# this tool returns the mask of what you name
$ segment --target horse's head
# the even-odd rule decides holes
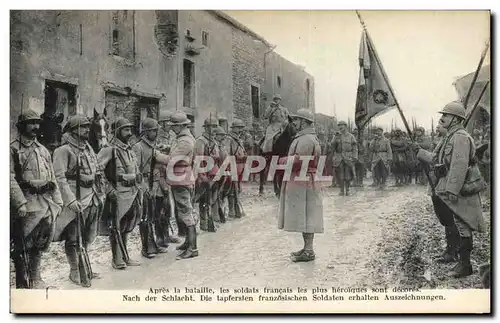
[[[96,152],[108,145],[108,139],[107,135],[108,127],[108,122],[106,112],[100,113],[94,110],[94,115],[91,121],[91,129],[90,134],[89,141],[91,145]]]

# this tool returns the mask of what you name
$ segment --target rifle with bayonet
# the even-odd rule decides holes
[[[143,203],[147,203],[147,212],[142,213],[141,221],[139,225],[141,238],[142,239],[143,251],[148,252],[150,242],[154,245],[154,239],[150,239],[153,233],[152,221],[155,215],[155,197],[153,193],[154,177],[154,170],[156,163],[156,152],[154,147],[155,143],[153,143],[153,147],[151,148],[150,167],[148,177],[148,190],[145,195]]]
[[[83,243],[82,235],[83,235],[82,229],[82,225],[83,217],[82,210],[76,211],[77,235],[77,245],[78,267],[80,279],[80,284],[84,287],[91,287],[92,271],[91,266],[88,255],[87,251]],[[76,166],[76,198],[77,204],[81,202],[81,156],[80,145],[78,145],[77,157]],[[80,135],[80,125],[78,125],[78,139]]]

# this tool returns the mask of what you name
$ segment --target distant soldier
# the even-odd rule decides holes
[[[247,154],[245,150],[243,141],[240,137],[244,128],[244,124],[242,120],[235,118],[231,126],[231,131],[228,136],[228,141],[229,155],[235,158],[237,168],[238,180],[231,182],[228,199],[228,218],[240,218],[245,215],[245,214],[241,207],[241,202],[239,198],[239,192],[241,191],[240,182],[241,176],[246,162]]]
[[[216,193],[216,196],[214,206],[215,210],[213,214],[215,222],[226,223],[226,217],[223,209],[224,201],[227,196],[229,188],[230,182],[230,176],[221,176],[221,178],[213,184],[213,188]],[[219,157],[215,162],[218,170],[229,153],[228,152],[229,148],[226,142],[227,133],[223,127],[219,126],[213,129],[214,138],[219,148]]]
[[[312,112],[307,109],[299,109],[296,114],[290,116],[293,129],[296,133],[295,138],[289,149],[288,156],[294,159],[291,175],[289,180],[284,180],[280,196],[279,211],[278,228],[290,232],[298,232],[302,233],[304,244],[303,248],[298,251],[291,253],[293,262],[306,262],[315,260],[315,254],[313,246],[314,233],[324,233],[323,212],[323,198],[320,185],[314,183],[316,172],[317,163],[320,156],[320,145],[315,133],[313,126],[314,118]],[[312,156],[313,158],[307,166],[307,172],[305,180],[299,180],[297,177],[301,171],[303,161],[298,158],[301,156]]]
[[[40,271],[41,253],[47,250],[53,239],[55,220],[62,210],[63,202],[54,172],[50,152],[37,141],[37,135],[40,128],[41,119],[38,113],[31,109],[23,112],[18,119],[17,126],[19,137],[10,143],[10,200],[11,222],[11,236],[13,248],[11,255],[14,263],[16,274],[16,288],[25,288],[44,289],[45,285],[41,277]]]
[[[379,127],[374,129],[374,138],[370,144],[372,171],[372,175],[374,178],[374,185],[382,189],[385,187],[387,178],[389,174],[390,169],[390,165],[393,157],[392,153],[391,144],[389,140],[383,136],[383,129]]]
[[[200,223],[200,229],[204,231],[215,232],[216,230],[214,222],[214,212],[218,212],[218,210],[214,210],[216,199],[216,192],[212,181],[216,174],[217,169],[215,165],[212,169],[204,173],[198,174],[195,194],[199,203]],[[216,118],[212,117],[213,118],[207,118],[204,122],[204,133],[196,139],[194,151],[195,156],[203,156],[206,158],[211,158],[215,163],[219,157],[219,148],[214,138],[213,129],[217,127],[218,123]],[[205,161],[201,163],[201,167],[207,166],[207,162]]]
[[[473,135],[472,137],[474,141],[475,146],[478,147],[481,145],[482,141],[482,132],[479,128],[475,128],[473,131]]]
[[[354,129],[353,134],[357,140],[358,158],[354,160],[355,176],[355,185],[353,186],[359,187],[363,187],[363,180],[365,176],[366,171],[365,168],[365,147],[362,135],[363,134],[358,132],[358,129]]]
[[[83,115],[75,115],[70,118],[65,126],[65,134],[69,135],[65,144],[54,151],[54,170],[64,203],[63,211],[56,221],[56,228],[54,241],[65,241],[65,251],[70,268],[69,278],[73,283],[87,287],[84,282],[80,281],[79,262],[77,251],[79,235],[81,235],[83,246],[87,251],[89,245],[94,241],[99,232],[99,222],[103,208],[103,201],[97,180],[99,171],[98,167],[97,156],[89,144],[88,139],[91,121]],[[81,167],[79,171],[80,177],[79,181],[80,199],[77,199],[77,166]],[[78,233],[77,216],[80,216],[81,232]],[[99,278],[99,274],[92,272],[92,278]],[[80,157],[80,164],[76,165],[78,156]]]
[[[284,127],[287,122],[288,116],[289,115],[288,111],[285,107],[280,104],[281,100],[281,96],[277,94],[273,96],[273,100],[270,104],[266,110],[264,114],[264,118],[268,120],[268,125],[266,131],[264,140],[261,147],[264,154],[268,154],[272,153],[273,144],[275,136],[283,131]]]
[[[340,190],[339,195],[349,195],[349,190],[350,184],[354,176],[354,163],[358,156],[358,149],[355,137],[347,131],[347,123],[344,121],[340,121],[338,125],[340,132],[339,136],[336,137],[333,143],[333,150],[334,154],[333,159],[333,164],[336,169],[336,174],[337,182],[340,186]]]
[[[136,156],[142,180],[140,186],[142,197],[143,214],[142,229],[140,230],[142,246],[141,256],[148,258],[154,258],[157,253],[166,253],[168,245],[168,212],[163,214],[162,210],[165,199],[165,193],[160,185],[160,175],[162,166],[156,162],[157,146],[156,142],[159,130],[159,126],[157,121],[151,118],[145,118],[141,123],[141,127],[140,140],[131,147]],[[154,162],[153,169],[150,168]],[[153,224],[155,233],[152,230]],[[154,153],[155,159],[153,160]]]
[[[116,269],[124,269],[128,266],[140,266],[139,262],[131,258],[129,254],[127,244],[129,235],[139,223],[141,219],[142,209],[142,203],[140,187],[141,183],[141,173],[136,155],[129,144],[132,134],[133,124],[125,118],[120,117],[112,124],[111,131],[114,136],[109,146],[102,149],[98,154],[98,161],[100,169],[104,170],[105,175],[111,185],[106,197],[103,215],[101,223],[101,233],[109,236],[112,254],[112,266]]]
[[[421,148],[429,151],[433,151],[431,150],[433,149],[431,140],[425,136],[425,129],[422,127],[418,127],[415,131],[415,142],[418,143]],[[416,160],[415,171],[415,179],[416,183],[423,185],[427,184],[427,178],[424,172],[423,165],[420,161]]]
[[[408,149],[408,140],[404,137],[403,132],[399,129],[395,129],[394,136],[391,140],[391,146],[393,157],[393,167],[392,167],[395,177],[396,182],[396,186],[404,185],[406,181],[406,175],[408,171],[408,166],[407,157],[406,153]]]
[[[183,112],[176,112],[171,117],[169,124],[172,130],[177,136],[175,145],[172,147],[169,159],[182,158],[173,165],[173,173],[178,177],[184,177],[183,180],[176,180],[168,174],[171,166],[168,159],[163,161],[167,163],[168,167],[167,172],[167,180],[172,192],[174,202],[177,216],[182,220],[186,227],[187,234],[184,243],[175,248],[182,252],[175,258],[178,260],[193,258],[198,256],[197,242],[196,223],[193,216],[193,208],[192,203],[194,191],[194,179],[192,166],[194,153],[195,140],[188,127],[191,122]]]
[[[473,231],[484,232],[485,226],[479,193],[480,188],[473,184],[475,180],[474,175],[470,174],[472,183],[467,181],[469,167],[474,164],[475,149],[473,140],[463,127],[462,123],[466,115],[465,110],[461,102],[455,101],[446,105],[440,112],[442,116],[438,123],[447,130],[446,135],[433,153],[422,149],[418,149],[418,156],[421,161],[428,163],[434,167],[434,173],[438,183],[435,187],[436,195],[432,198],[435,212],[445,228],[447,248],[440,261],[445,262],[453,262],[456,258],[457,249],[459,256],[459,263],[449,272],[449,276],[456,278],[468,276],[473,273],[470,257],[473,247]]]
[[[323,175],[326,176],[332,176],[332,183],[330,187],[335,187],[336,180],[335,179],[335,175],[333,171],[333,155],[332,146],[333,136],[333,132],[329,132],[327,137],[326,140],[325,147],[325,151],[324,153],[326,157],[324,173]]]

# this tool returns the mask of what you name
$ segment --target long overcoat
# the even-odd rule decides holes
[[[315,168],[310,162],[306,181],[302,181],[296,178],[300,171],[301,162],[297,156],[314,156],[317,161],[321,153],[321,149],[319,141],[315,134],[314,129],[308,128],[299,132],[295,137],[289,149],[288,156],[296,160],[299,167],[298,171],[292,171],[289,181],[284,178],[280,196],[278,228],[289,232],[320,233],[324,233],[323,212],[323,198],[320,183],[315,182]]]

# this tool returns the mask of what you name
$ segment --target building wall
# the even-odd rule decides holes
[[[266,106],[272,99],[274,94],[280,94],[282,98],[282,104],[291,111],[296,111],[301,108],[308,108],[315,112],[314,93],[314,78],[309,74],[300,66],[293,63],[287,60],[275,52],[270,52],[266,57],[266,76],[264,90],[266,98]],[[307,98],[306,83],[309,79],[309,102],[307,105]],[[281,86],[277,82],[278,75],[281,80]]]
[[[32,107],[43,113],[45,80],[48,79],[77,85],[77,110],[91,117],[94,109],[101,113],[105,106],[105,90],[110,88],[160,99],[160,109],[175,109],[175,94],[174,61],[165,58],[159,50],[155,36],[156,11],[135,11],[135,62],[111,55],[112,43],[112,11],[12,11],[11,16],[11,68],[10,72],[11,90],[11,125],[15,123],[20,112],[21,100],[24,108]],[[131,16],[132,11],[126,13]]]
[[[195,117],[195,131],[197,135],[201,134],[203,121],[211,115],[223,118],[232,119],[233,104],[232,59],[232,49],[231,44],[232,34],[231,27],[209,12],[208,11],[179,11],[179,40],[180,48],[178,58],[178,66],[180,67],[178,85],[178,107],[183,108],[183,78],[182,63],[183,59],[188,59],[194,63],[195,84],[194,109],[184,109]],[[200,54],[193,56],[186,54],[184,49],[189,44],[199,49]],[[202,44],[202,31],[208,32],[208,47]],[[184,36],[187,29],[195,40],[191,42]]]

